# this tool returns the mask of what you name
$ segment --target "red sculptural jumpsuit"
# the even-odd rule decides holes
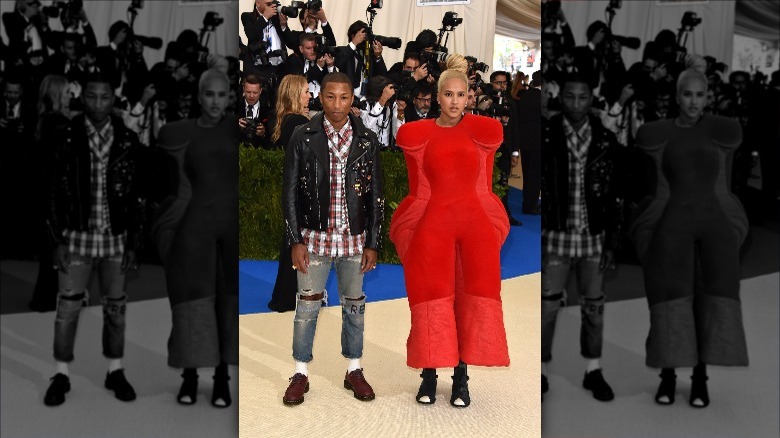
[[[487,366],[507,366],[509,361],[500,295],[500,249],[509,231],[508,218],[499,198],[492,192],[492,173],[495,152],[502,142],[503,130],[499,121],[481,116],[467,115],[454,127],[439,127],[433,118],[405,124],[398,132],[397,143],[404,152],[408,169],[410,193],[401,203],[392,218],[390,236],[403,263],[411,317],[411,329],[407,344],[407,365],[414,368],[455,367],[461,359],[468,364]]]

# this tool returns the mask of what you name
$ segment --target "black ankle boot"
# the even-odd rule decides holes
[[[214,407],[223,408],[229,407],[232,402],[228,382],[230,378],[227,371],[227,364],[222,363],[215,369],[215,373],[213,377],[214,382],[213,387],[211,403]]]
[[[693,375],[691,376],[692,382],[689,403],[692,407],[699,408],[703,408],[708,406],[710,402],[706,381],[708,380],[706,373],[706,365],[702,363],[693,368]],[[697,404],[695,403],[699,400],[701,403]]]
[[[468,387],[467,365],[462,362],[454,369],[452,393],[450,400],[450,404],[455,407],[464,408],[470,406],[470,399]],[[454,403],[459,399],[464,403],[462,404],[458,404]]]
[[[675,400],[676,376],[674,368],[664,368],[659,376],[662,379],[655,396],[655,402],[662,405],[669,405],[673,404]],[[661,399],[666,396],[666,401]]]
[[[183,379],[177,398],[177,402],[184,405],[191,405],[195,404],[197,400],[198,378],[197,372],[195,368],[185,368],[181,376]]]
[[[423,378],[420,387],[416,396],[416,402],[423,404],[434,404],[436,400],[437,376],[435,368],[425,368],[419,376]],[[429,401],[424,401],[422,397],[427,397]]]

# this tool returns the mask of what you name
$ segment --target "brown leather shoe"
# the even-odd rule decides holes
[[[283,403],[289,405],[301,404],[304,400],[304,393],[309,392],[309,386],[308,377],[301,373],[297,373],[290,378],[290,383],[283,398]]]
[[[345,375],[344,386],[345,388],[353,391],[354,397],[360,400],[365,401],[373,400],[375,398],[375,394],[372,388],[366,380],[363,374],[363,369],[361,368],[348,373]]]

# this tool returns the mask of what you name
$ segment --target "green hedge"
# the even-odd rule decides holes
[[[283,222],[281,208],[282,171],[284,154],[282,150],[269,150],[240,147],[239,208],[240,217],[239,238],[239,255],[240,259],[277,260],[283,233]],[[382,246],[379,259],[381,263],[400,264],[394,245],[388,237],[390,220],[399,203],[408,193],[408,182],[405,161],[402,153],[385,151],[381,153],[384,180],[385,212]],[[507,190],[498,184],[499,174],[498,169],[494,168],[493,189],[500,196]]]

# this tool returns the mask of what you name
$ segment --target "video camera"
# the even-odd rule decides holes
[[[322,8],[322,0],[308,0],[306,1],[291,1],[290,6],[284,6],[280,8],[281,13],[290,18],[296,18],[299,14],[299,10],[304,9],[308,9],[311,14],[315,14],[319,12]],[[277,6],[280,5],[280,2],[276,1]]]

